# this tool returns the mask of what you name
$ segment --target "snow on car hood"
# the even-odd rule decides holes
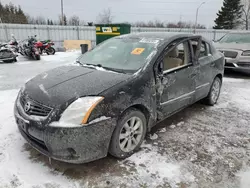
[[[91,96],[99,94],[105,90],[129,78],[129,75],[123,74],[119,74],[107,71],[102,71],[83,67],[79,66],[63,66],[51,70],[37,76],[32,79],[26,83],[25,88],[25,93],[32,99],[43,104],[51,106],[57,106],[65,103],[71,99],[80,97],[85,96]]]
[[[214,44],[217,50],[218,49],[229,49],[240,50],[244,51],[245,50],[250,50],[250,44],[246,43],[242,44],[244,43],[214,43]]]

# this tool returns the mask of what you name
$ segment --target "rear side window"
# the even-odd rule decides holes
[[[204,57],[208,57],[211,53],[212,55],[212,52],[210,44],[204,41],[202,41],[200,49],[200,52],[198,58],[199,56],[199,59]],[[191,43],[194,53],[195,54],[198,49],[197,50],[198,42],[199,41],[192,40]]]
[[[200,52],[199,58],[206,57],[208,54],[206,44],[205,42],[202,42]]]
[[[211,54],[212,54],[211,49],[211,48],[210,44],[206,43],[207,51],[208,55]]]

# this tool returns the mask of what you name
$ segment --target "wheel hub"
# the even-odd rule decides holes
[[[138,117],[133,117],[126,121],[126,122],[123,126],[120,133],[119,140],[120,149],[125,152],[129,152],[133,150],[137,147],[141,140],[143,131],[143,127],[142,120]]]

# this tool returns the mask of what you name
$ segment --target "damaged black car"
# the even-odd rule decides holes
[[[154,125],[186,107],[202,99],[209,105],[215,105],[220,95],[224,68],[224,56],[216,50],[211,42],[202,37],[197,35],[174,33],[139,33],[115,37],[102,43],[80,57],[77,61],[77,65],[62,66],[41,74],[28,81],[20,91],[16,100],[14,113],[19,130],[22,135],[35,149],[49,157],[54,159],[71,163],[84,163],[105,157],[108,153],[118,158],[125,158],[130,156],[139,149],[146,135]]]

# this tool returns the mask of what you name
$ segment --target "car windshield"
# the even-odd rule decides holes
[[[226,35],[218,42],[223,43],[250,43],[250,33],[231,33]]]
[[[78,60],[80,64],[85,65],[90,65],[102,67],[111,70],[118,72],[127,73],[133,73],[135,72],[145,65],[146,61],[150,54],[154,51],[157,46],[157,40],[142,40],[138,38],[113,38],[104,42],[97,46],[92,50],[82,55]]]

